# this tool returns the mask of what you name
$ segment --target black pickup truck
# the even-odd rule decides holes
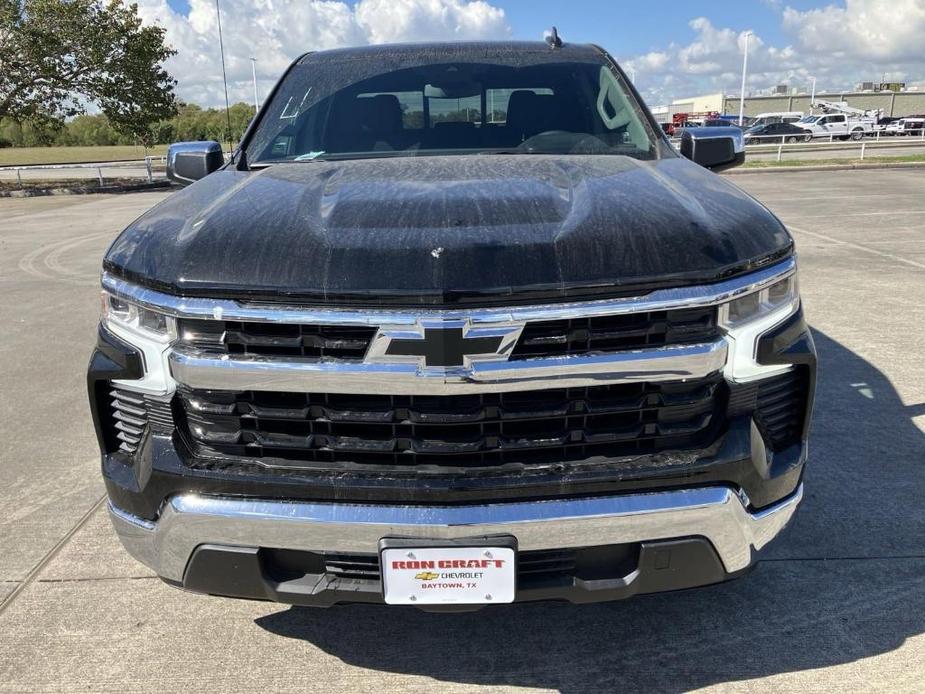
[[[742,133],[735,128],[689,128],[675,151],[613,59],[597,46],[564,44],[555,36],[550,41],[379,46],[304,54],[288,68],[229,160],[214,141],[171,146],[167,174],[184,187],[132,223],[111,245],[102,264],[103,314],[87,380],[113,522],[127,550],[172,585],[213,594],[324,606],[342,602],[382,602],[448,610],[530,599],[588,602],[716,583],[744,573],[789,520],[800,500],[815,373],[815,351],[800,305],[793,240],[777,217],[713,171],[742,161]]]

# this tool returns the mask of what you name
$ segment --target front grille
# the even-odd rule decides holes
[[[347,361],[357,361],[362,360],[376,331],[375,327],[360,326],[308,325],[206,320],[181,319],[178,329],[181,341],[192,346],[233,355],[252,355],[286,357],[330,358]]]
[[[213,391],[181,389],[179,395],[185,415],[187,437],[201,455],[217,454],[273,459],[330,467],[351,463],[362,465],[463,467],[495,466],[508,463],[532,464],[699,448],[713,440],[725,409],[726,389],[719,374],[706,379],[671,383],[640,383],[511,393],[446,396],[407,396]]]
[[[715,306],[690,309],[635,313],[620,315],[531,322],[526,325],[514,350],[511,359],[517,359],[584,354],[592,352],[609,352],[714,341],[719,335]]]
[[[527,322],[510,360],[576,355],[688,344],[713,341],[719,337],[715,306],[690,309],[646,312],[621,315]],[[232,355],[249,355],[285,358],[328,358],[346,361],[361,361],[377,331],[376,326],[308,325],[190,319],[181,319],[179,323],[180,342],[203,350]]]
[[[114,386],[109,392],[112,433],[118,450],[128,454],[135,454],[143,437],[146,427],[165,432],[171,431],[174,426],[171,410],[168,401]]]

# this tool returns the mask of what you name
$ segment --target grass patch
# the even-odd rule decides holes
[[[0,149],[0,166],[18,166],[48,164],[62,164],[132,160],[143,159],[146,151],[142,146],[124,145],[115,146],[77,147],[52,147],[6,148]],[[147,155],[158,156],[166,155],[167,145],[157,145],[147,150]]]
[[[879,163],[925,162],[925,153],[899,156],[868,156],[862,160],[858,158],[801,159],[774,161],[746,161],[742,168],[768,168],[791,167],[826,165],[848,165]]]

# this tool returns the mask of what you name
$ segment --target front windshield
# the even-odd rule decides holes
[[[820,116],[807,115],[800,119],[800,123],[812,124],[819,120]]]
[[[447,56],[434,55],[431,63],[426,52],[403,52],[389,60],[360,59],[346,52],[335,58],[309,56],[290,71],[263,112],[259,125],[247,145],[247,160],[252,164],[331,159],[473,153],[548,154],[614,154],[649,160],[658,156],[658,140],[642,112],[617,74],[603,61],[553,61],[554,53],[495,52],[490,62],[445,61]]]

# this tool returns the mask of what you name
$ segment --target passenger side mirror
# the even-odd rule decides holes
[[[187,185],[204,177],[221,167],[225,163],[220,143],[213,141],[197,141],[171,144],[168,149],[166,174],[169,180],[180,185]]]
[[[742,164],[745,159],[745,150],[743,133],[740,129],[731,127],[695,127],[684,129],[681,137],[680,150],[682,155],[700,165],[714,171],[720,171]]]

